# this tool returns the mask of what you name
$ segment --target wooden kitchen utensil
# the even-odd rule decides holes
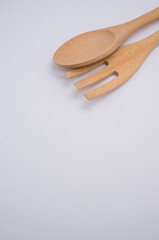
[[[66,73],[66,76],[69,78],[80,75],[81,74],[87,72],[104,63],[109,65],[95,73],[79,81],[74,84],[78,89],[81,89],[91,85],[100,81],[112,75],[118,75],[114,79],[96,88],[85,93],[84,96],[89,100],[97,97],[105,93],[107,93],[115,89],[126,82],[137,70],[150,52],[155,46],[159,45],[159,30],[157,32],[146,38],[137,42],[127,45],[123,46],[118,49],[108,57],[96,63],[81,68],[73,69]]]
[[[74,68],[77,67],[85,66],[92,63],[96,62],[108,56],[116,50],[131,34],[140,28],[158,19],[159,19],[159,7],[142,16],[123,24],[115,26],[94,31],[87,32],[79,35],[73,38],[62,45],[55,53],[53,58],[55,63],[61,66]]]

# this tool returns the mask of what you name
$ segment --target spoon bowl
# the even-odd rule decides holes
[[[100,60],[100,59],[105,57],[105,55],[108,55],[114,44],[115,40],[115,34],[112,32],[108,30],[95,30],[97,31],[92,31],[82,34],[78,35],[62,45],[55,53],[54,58],[55,63],[62,66],[67,67],[72,67],[72,65],[75,67],[79,67],[81,66],[81,62],[85,65],[86,65],[90,64],[92,59],[96,61]]]

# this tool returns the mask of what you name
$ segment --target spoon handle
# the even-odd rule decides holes
[[[125,23],[128,27],[128,31],[130,35],[134,32],[141,28],[142,27],[154,21],[159,19],[159,7],[157,7],[157,8],[137,18],[126,23]]]

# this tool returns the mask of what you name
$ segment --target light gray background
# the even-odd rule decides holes
[[[52,59],[53,53],[63,42],[80,33],[91,30],[119,24],[134,18],[158,6],[159,1],[145,0],[140,1],[104,0],[93,1],[85,0],[76,1],[46,0],[13,1],[1,0],[0,5],[0,240],[7,240],[106,240],[159,240],[159,234],[159,92],[159,48],[154,49],[134,76],[121,88],[107,95],[88,102],[82,95],[85,91],[78,91],[73,85],[76,79],[70,80],[64,76],[65,70],[54,65]],[[159,29],[159,23],[155,22],[139,31],[129,38],[126,43],[137,41],[151,34]]]

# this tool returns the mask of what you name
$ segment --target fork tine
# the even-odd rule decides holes
[[[78,89],[82,89],[91,85],[100,81],[113,74],[114,71],[112,70],[112,66],[111,68],[109,65],[107,66],[93,74],[85,78],[74,83],[74,84]]]
[[[110,81],[100,86],[85,93],[84,96],[89,100],[93,99],[104,94],[109,92],[117,88],[126,82],[128,79],[122,76],[118,76],[116,77]],[[118,74],[117,71],[115,74],[119,75]]]
[[[71,78],[77,76],[78,76],[91,70],[105,63],[106,62],[105,59],[103,59],[97,62],[84,67],[78,68],[73,69],[65,73],[65,74],[67,78]]]

